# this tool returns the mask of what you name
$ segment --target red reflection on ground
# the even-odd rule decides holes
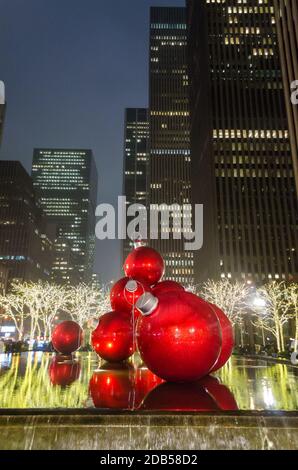
[[[183,384],[167,383],[163,383],[152,391],[146,398],[141,408],[143,410],[168,411],[216,411],[219,409],[213,399],[199,383],[187,383]]]
[[[71,357],[59,356],[53,358],[49,367],[49,373],[51,384],[54,386],[61,386],[63,387],[71,385],[74,382],[79,379],[80,375],[81,369],[80,363],[71,359]]]
[[[207,376],[199,382],[205,389],[209,395],[213,397],[219,408],[224,411],[231,411],[238,410],[238,406],[236,402],[235,398],[232,392],[216,378],[211,376]]]
[[[133,405],[133,394],[134,390],[133,371],[129,365],[125,364],[106,364],[97,371],[95,371],[90,381],[89,388],[95,408],[116,409],[132,409]]]
[[[139,408],[144,400],[148,394],[152,390],[164,381],[158,377],[145,367],[139,367],[135,372],[135,408]]]

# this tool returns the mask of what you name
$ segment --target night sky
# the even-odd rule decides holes
[[[184,0],[0,0],[0,79],[6,83],[7,110],[3,141],[0,153],[0,159],[20,160],[30,173],[34,147],[73,148],[91,148],[94,152],[99,175],[99,202],[115,203],[122,190],[123,130],[125,107],[145,107],[148,103],[149,23],[149,6],[184,6]],[[97,256],[95,270],[102,274],[104,282],[120,276],[120,242],[97,242]]]

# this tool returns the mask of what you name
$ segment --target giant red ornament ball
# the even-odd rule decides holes
[[[157,251],[149,247],[141,246],[134,249],[128,256],[124,264],[125,275],[138,281],[147,284],[151,286],[159,282],[162,277],[164,273],[164,262],[162,257]]]
[[[218,319],[210,305],[191,293],[175,291],[162,294],[156,297],[149,293],[144,294],[137,302],[137,307],[142,314],[138,320],[136,333],[139,351],[144,362],[153,373],[165,380],[174,382],[195,381],[208,374],[218,359],[221,349],[221,333]]]
[[[131,320],[127,315],[117,311],[113,311],[105,314],[100,318],[97,328],[92,332],[92,346],[96,353],[103,359],[109,362],[120,362],[129,358],[134,353],[133,340],[133,326]]]
[[[158,283],[152,288],[152,291],[153,295],[157,296],[162,293],[170,292],[185,291],[184,287],[180,284],[178,282],[169,280],[165,280]]]
[[[124,312],[131,313],[133,305],[137,302],[138,298],[145,292],[150,292],[151,290],[149,286],[144,283],[142,284],[136,281],[132,280],[127,277],[124,277],[115,283],[111,290],[110,294],[110,298],[112,309],[118,311]]]
[[[83,340],[83,331],[81,327],[76,322],[72,321],[64,321],[56,326],[52,334],[52,343],[55,350],[62,354],[68,355],[74,352],[80,348]]]
[[[211,372],[217,371],[224,366],[231,356],[234,346],[234,340],[233,327],[229,319],[221,309],[214,304],[210,304],[215,313],[216,314],[220,324],[222,336],[222,345],[221,352],[215,364],[212,368]]]

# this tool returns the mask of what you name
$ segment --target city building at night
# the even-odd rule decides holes
[[[58,235],[54,242],[53,251],[53,263],[51,275],[51,279],[53,283],[60,285],[70,285],[79,281],[79,276],[75,269],[75,255],[71,248],[71,245],[68,239]]]
[[[289,128],[282,77],[274,0],[263,2],[252,0],[247,4],[228,0],[224,2],[195,1],[188,0],[190,74],[192,83],[191,96],[192,174],[193,202],[205,204],[205,227],[204,245],[197,258],[197,278],[216,277],[244,280],[257,283],[272,280],[297,280],[298,269],[297,250],[297,205]]]
[[[6,106],[5,99],[5,94],[4,85],[2,81],[2,87],[0,82],[0,146],[1,144],[2,136],[3,132],[4,122]]]
[[[97,198],[97,170],[91,150],[69,149],[34,149],[32,172],[34,187],[42,208],[51,222],[56,225],[56,239],[65,238],[69,243],[74,256],[73,272],[79,281],[90,281],[92,276],[95,250],[95,210]],[[59,265],[59,258],[55,263],[55,276],[58,276],[57,269]],[[64,273],[64,264],[60,264],[61,269]]]
[[[185,8],[174,8],[152,7],[150,18],[150,94],[149,99],[150,119],[150,203],[154,210],[167,211],[167,206],[191,204],[190,171],[190,133],[189,110],[189,92],[187,50],[187,36],[186,13]],[[161,227],[157,240],[151,240],[151,245],[160,251],[165,260],[167,278],[186,284],[193,281],[194,275],[194,256],[192,251],[185,251],[183,240],[175,239],[173,223],[168,234]],[[166,235],[169,239],[160,239]]]
[[[7,266],[4,263],[0,262],[0,295],[5,295],[6,291],[7,291],[8,281],[8,270]]]
[[[124,147],[124,170],[123,193],[126,198],[127,205],[138,204],[148,207],[148,185],[149,153],[149,127],[148,110],[143,108],[129,108],[125,110],[125,124]],[[123,242],[123,259],[124,261],[133,247],[133,241],[127,238]],[[127,223],[131,220],[128,216]]]
[[[286,108],[288,116],[289,136],[293,161],[293,168],[295,179],[297,195],[298,198],[298,102],[293,102],[291,98],[293,92],[298,89],[298,4],[296,0],[274,0],[274,4],[276,17],[276,24],[280,51],[281,65],[285,95]]]
[[[32,180],[30,176],[19,162],[13,161],[0,161],[0,263],[7,269],[6,280],[9,284],[13,281],[31,281],[46,280],[50,281],[50,277],[52,265],[52,254],[53,246],[50,227],[48,226],[47,221],[36,201]]]

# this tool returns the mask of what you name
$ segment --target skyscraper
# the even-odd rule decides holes
[[[188,0],[189,33],[189,51],[192,89],[192,150],[194,201],[207,204],[208,215],[204,247],[198,255],[198,278],[209,276],[260,282],[276,279],[292,280],[298,274],[297,247],[297,210],[294,177],[277,33],[274,0],[242,2],[231,0],[216,2]],[[213,273],[203,271],[208,259],[213,256]]]
[[[125,110],[125,125],[124,148],[124,170],[123,193],[126,197],[127,205],[136,204],[140,204],[147,207],[148,203],[148,186],[149,148],[149,127],[148,110],[143,108],[129,108]],[[123,259],[124,261],[131,250],[133,246],[133,242],[127,239],[123,241]],[[130,222],[128,217],[127,222]]]
[[[274,0],[278,38],[281,60],[281,66],[283,78],[283,85],[285,93],[286,106],[289,124],[289,135],[293,160],[293,167],[296,185],[297,196],[298,198],[298,104],[291,101],[291,95],[293,92],[291,85],[298,80],[298,4],[296,0]],[[296,84],[295,89],[298,89]]]
[[[189,99],[187,53],[187,39],[186,10],[182,8],[155,8],[151,9],[150,28],[150,96],[149,100],[150,116],[150,202],[154,209],[160,208],[162,212],[166,206],[189,204],[191,195],[190,186],[190,139],[189,116]],[[174,239],[174,227],[171,226],[168,240],[162,240],[161,235],[167,235],[162,227],[158,235],[158,240],[151,240],[151,244],[161,252],[165,260],[167,278],[186,283],[193,281],[193,252],[185,251],[183,240]]]
[[[6,277],[8,282],[17,281],[23,282],[43,280],[50,281],[50,277],[52,265],[52,258],[53,246],[51,232],[46,219],[37,204],[34,192],[32,180],[26,171],[20,163],[15,161],[0,161],[0,264],[6,268],[7,273]]]
[[[2,136],[4,124],[5,111],[6,107],[5,100],[5,94],[4,83],[0,81],[0,145],[1,143]]]
[[[32,175],[35,189],[43,209],[50,221],[56,225],[56,240],[63,238],[68,240],[74,256],[74,262],[73,271],[80,281],[91,281],[94,258],[95,236],[95,211],[97,196],[97,171],[91,150],[49,149],[34,149]],[[63,270],[63,263],[60,268]]]

